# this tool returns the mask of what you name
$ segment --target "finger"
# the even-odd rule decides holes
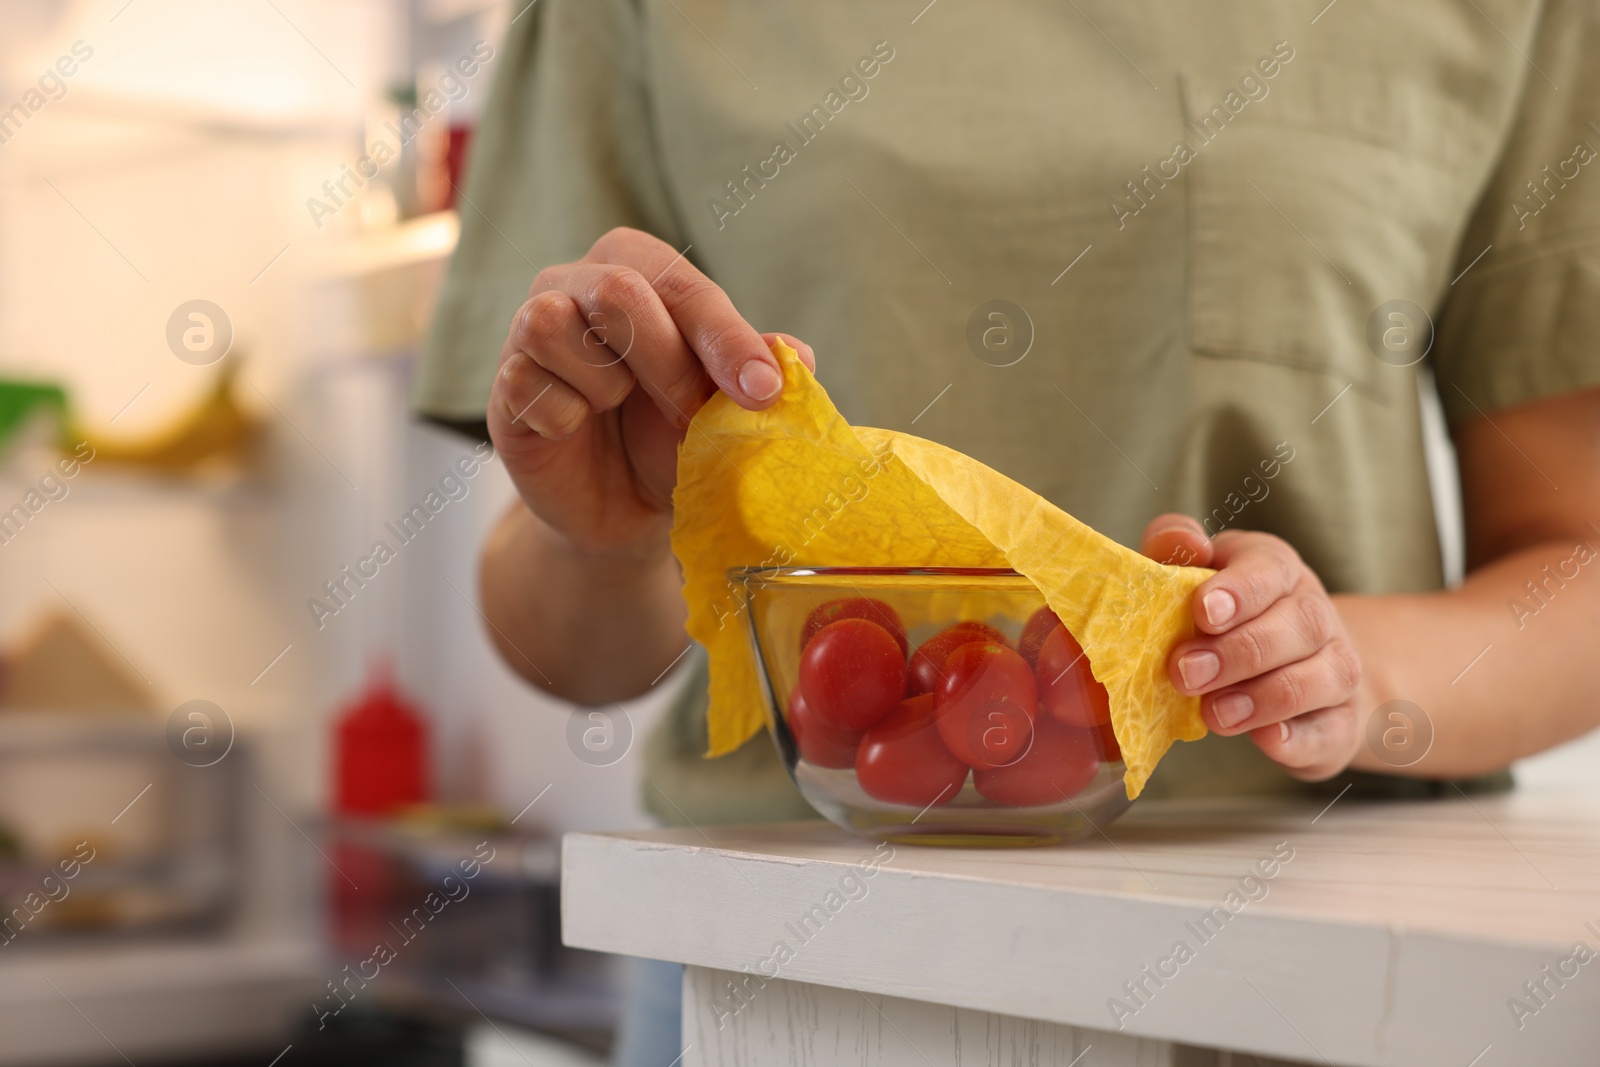
[[[1206,633],[1220,633],[1257,617],[1271,605],[1295,589],[1310,573],[1293,548],[1280,538],[1262,533],[1226,531],[1212,540],[1212,565],[1220,572],[1197,588],[1193,601],[1193,614],[1196,626]]]
[[[613,230],[598,241],[586,259],[603,258],[603,262],[628,265],[645,278],[716,386],[745,408],[756,410],[767,408],[783,387],[781,368],[760,335],[740,315],[725,292],[689,262],[681,252],[651,236],[631,229]]]
[[[1340,631],[1336,609],[1324,594],[1309,591],[1280,598],[1262,615],[1220,636],[1196,638],[1176,646],[1169,663],[1169,672],[1181,692],[1200,693],[1213,691],[1302,659],[1318,651]]]
[[[623,361],[669,422],[683,427],[717,387],[645,276],[631,267],[612,264],[578,264],[571,267],[561,283],[577,307],[581,322],[603,324],[608,350],[626,354]]]
[[[1286,720],[1313,710],[1342,703],[1351,697],[1359,680],[1359,666],[1353,654],[1343,642],[1335,641],[1306,658],[1209,694],[1202,700],[1202,713],[1208,727],[1217,733],[1232,735]]]
[[[813,349],[806,343],[786,333],[768,333],[761,334],[763,340],[770,348],[775,341],[781,340],[791,348],[795,349],[802,363],[815,374],[816,369],[816,363]]]
[[[1357,718],[1353,704],[1342,704],[1316,710],[1286,721],[1256,729],[1251,735],[1252,740],[1263,753],[1286,769],[1293,777],[1305,781],[1320,781],[1339,773],[1347,767],[1359,740]]]
[[[620,431],[629,448],[629,460],[641,498],[650,506],[664,513],[671,511],[672,493],[676,483],[678,447],[686,436],[686,430],[662,418],[653,402],[644,391],[636,389],[624,403],[620,411]]]
[[[1210,566],[1212,554],[1211,542],[1200,523],[1181,513],[1166,513],[1152,520],[1143,531],[1140,550],[1143,555],[1160,563],[1190,566]]]
[[[491,436],[498,440],[512,440],[534,434],[553,440],[566,439],[578,430],[590,414],[588,403],[576,390],[521,351],[513,351],[504,360],[496,376],[487,413]]]
[[[608,411],[620,405],[635,385],[634,375],[618,353],[607,346],[606,339],[612,332],[602,313],[596,312],[586,320],[575,301],[564,292],[550,290],[531,297],[516,313],[510,333],[510,343],[583,396],[592,412]]]

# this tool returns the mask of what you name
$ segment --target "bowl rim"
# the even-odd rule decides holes
[[[730,580],[748,582],[753,579],[769,580],[773,578],[802,577],[857,577],[861,576],[924,577],[1026,578],[1013,568],[945,567],[796,566],[786,566],[751,566],[730,568],[725,573]]]

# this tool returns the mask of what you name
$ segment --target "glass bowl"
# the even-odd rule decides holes
[[[770,732],[786,767],[805,799],[831,822],[864,836],[897,842],[971,847],[1053,844],[1091,835],[1130,807],[1105,695],[1075,640],[1059,624],[1030,579],[1005,569],[791,567],[734,569],[729,576],[741,589],[767,706]]]

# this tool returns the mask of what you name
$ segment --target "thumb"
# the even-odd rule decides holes
[[[1190,566],[1211,566],[1214,553],[1212,543],[1202,526],[1196,520],[1180,513],[1166,513],[1151,520],[1142,534],[1140,548],[1142,554],[1160,563]]]

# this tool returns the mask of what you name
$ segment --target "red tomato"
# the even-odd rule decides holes
[[[974,782],[977,790],[988,799],[1011,806],[1023,807],[1057,804],[1080,793],[1095,776],[1100,766],[1100,740],[1095,731],[1067,726],[1046,715],[1038,718],[1030,747],[1022,757],[1010,765],[975,771]]]
[[[1009,648],[989,642],[976,642],[963,645],[945,657],[943,680],[935,696],[935,715],[940,734],[948,748],[971,767],[982,769],[1009,764],[1026,753],[1039,703],[1034,675],[1020,655]]]
[[[839,730],[859,731],[893,711],[904,693],[906,666],[903,654],[891,633],[872,621],[846,618],[826,625],[815,635],[802,654],[799,672],[799,686],[811,711],[819,721]]]
[[[890,714],[865,732],[855,763],[857,779],[865,792],[878,800],[922,808],[949,802],[962,790],[969,768],[944,745],[934,720],[931,694],[905,699]]]
[[[1039,609],[1031,616],[1025,625],[1017,644],[1017,650],[1032,668],[1036,664],[1040,649],[1049,634],[1055,628],[1061,626],[1060,620],[1047,605]]]
[[[859,731],[840,730],[824,723],[813,714],[797,684],[789,699],[786,721],[798,749],[800,758],[819,767],[838,769],[853,767],[862,735]]]
[[[1065,627],[1057,627],[1045,640],[1040,650],[1035,669],[1040,700],[1044,708],[1065,724],[1082,728],[1096,727],[1110,722],[1109,696],[1103,684],[1094,678],[1088,660],[1081,647]]]
[[[879,600],[865,597],[855,597],[836,600],[822,604],[811,612],[802,628],[800,644],[802,652],[813,637],[823,628],[833,622],[849,618],[865,619],[877,623],[894,636],[900,647],[902,657],[906,656],[909,648],[903,624],[893,607]]]
[[[949,627],[923,643],[912,657],[909,669],[906,695],[910,696],[936,692],[943,678],[943,665],[946,657],[958,647],[976,641],[987,641],[1002,645],[1007,644],[1003,634],[984,623],[964,620]]]
[[[1122,754],[1111,723],[1107,722],[1098,727],[1102,745],[1102,759],[1106,762],[1121,762]]]

